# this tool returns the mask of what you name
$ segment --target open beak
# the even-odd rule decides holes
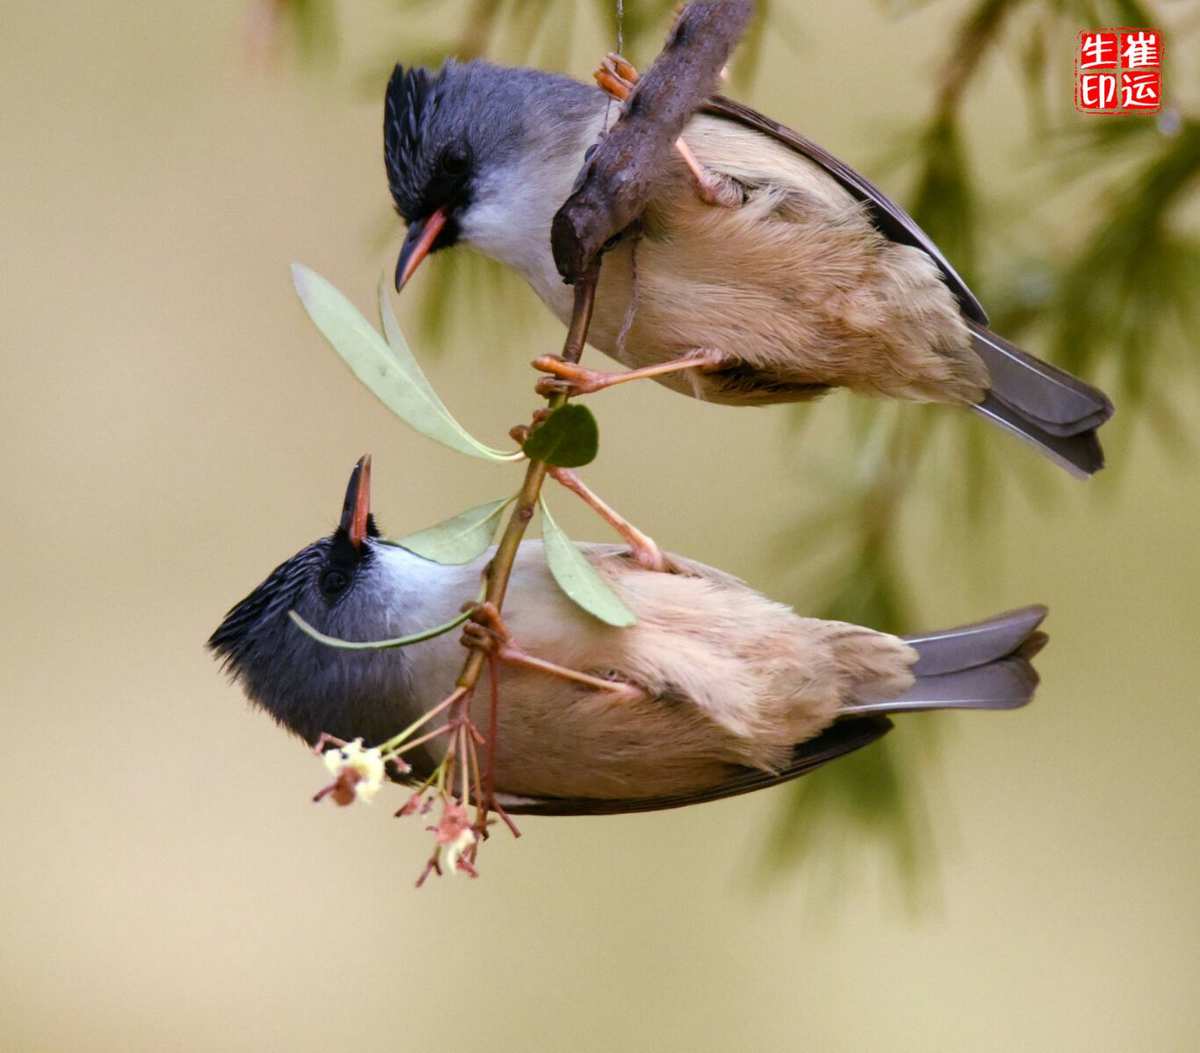
[[[410,225],[397,262],[395,277],[395,284],[397,293],[403,288],[422,261],[427,256],[445,225],[448,217],[446,209],[440,206],[423,220],[414,221]]]
[[[340,524],[340,529],[344,530],[355,550],[360,550],[364,539],[367,535],[367,527],[370,510],[370,492],[371,458],[369,454],[360,458],[352,471],[346,493]]]

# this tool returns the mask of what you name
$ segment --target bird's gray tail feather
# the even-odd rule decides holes
[[[1105,459],[1095,431],[1113,415],[1113,404],[1103,392],[1060,369],[1032,356],[975,322],[969,322],[974,348],[986,364],[991,378],[991,389],[983,401],[973,407],[977,412],[1029,442],[1075,475],[1086,477],[1103,467]]]
[[[935,709],[1008,709],[1021,707],[1031,700],[1039,680],[1031,661],[1048,639],[1038,628],[1048,612],[1044,606],[1036,605],[1005,613],[982,622],[939,632],[904,638],[919,656],[912,670],[916,678],[913,686],[900,695],[884,698],[865,696],[842,708],[844,715],[912,712]]]

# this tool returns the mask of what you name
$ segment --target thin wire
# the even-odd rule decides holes
[[[616,0],[616,51],[618,55],[623,54],[623,29],[624,7],[623,0]],[[613,99],[611,95],[607,97],[604,121],[605,131],[610,127],[609,121]]]
[[[620,360],[638,308],[639,291],[637,259],[638,239],[632,241],[630,260],[631,276],[631,289],[630,298],[621,327],[618,334],[615,351]],[[624,43],[623,28],[624,4],[623,0],[616,0],[617,33],[616,38],[616,54],[623,54]],[[605,125],[608,125],[608,114],[606,109]],[[609,96],[609,102],[613,101]]]

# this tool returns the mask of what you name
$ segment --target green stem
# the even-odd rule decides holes
[[[485,601],[492,603],[499,611],[504,601],[518,549],[536,509],[548,464],[539,460],[530,460],[525,477],[496,552],[488,568]],[[574,287],[574,307],[562,354],[564,360],[576,364],[581,357],[591,319],[600,264],[597,257]],[[485,656],[481,650],[472,649],[457,682],[457,687],[473,690],[482,672]],[[550,397],[548,408],[552,411],[568,402],[565,393]]]
[[[381,744],[378,748],[383,756],[387,757],[412,734],[423,725],[457,701],[463,699],[466,693],[463,688],[458,688],[432,709],[428,711],[392,738]]]
[[[441,735],[453,730],[452,726],[448,723],[413,740],[405,742],[389,751],[385,759],[393,759]]]
[[[438,793],[444,795],[450,764],[461,764],[462,804],[467,807],[470,772],[467,742],[467,706],[487,659],[483,650],[471,648],[453,692],[433,709],[379,747],[385,757],[400,748],[413,733],[436,715],[457,702],[461,705],[461,721],[441,761],[425,783],[425,788],[436,780]],[[531,460],[497,550],[487,568],[485,586],[480,598],[500,609],[504,601],[518,549],[539,502],[541,488],[547,473],[547,463],[540,460]],[[591,319],[600,264],[598,257],[576,284],[573,314],[561,356],[571,363],[579,362]],[[316,638],[342,646],[373,647],[379,644],[351,644],[323,636],[304,623],[295,612],[290,612],[296,623]],[[421,638],[428,638],[465,621],[469,611],[452,624],[427,631]],[[559,394],[550,398],[548,408],[552,411],[567,403],[567,395]],[[484,811],[478,825],[485,829],[488,801],[476,801]],[[495,721],[493,717],[491,733],[495,735]],[[416,637],[403,639],[415,643]]]

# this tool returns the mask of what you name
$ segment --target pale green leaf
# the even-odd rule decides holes
[[[386,269],[380,276],[378,288],[379,312],[382,329],[387,343],[399,365],[416,385],[421,387],[435,404],[449,417],[450,413],[421,369],[402,332],[392,306],[388,290],[390,278]]]
[[[600,576],[579,549],[554,521],[544,500],[540,499],[542,515],[542,529],[544,549],[548,566],[557,583],[566,595],[582,608],[603,622],[616,627],[628,627],[636,624],[636,617]]]
[[[546,420],[534,429],[522,446],[529,460],[540,460],[555,466],[569,468],[579,467],[592,462],[598,453],[598,427],[594,416],[588,408],[580,404],[566,404],[552,411]]]
[[[522,459],[523,451],[504,452],[481,443],[459,426],[422,370],[401,329],[395,315],[388,290],[390,278],[386,269],[381,275],[378,287],[379,311],[382,328],[388,345],[398,364],[410,379],[423,390],[432,402],[436,404],[447,419],[459,427],[465,437],[490,459],[512,462]]]
[[[383,338],[336,288],[316,273],[300,264],[293,264],[293,281],[305,309],[322,333],[359,379],[390,409],[417,431],[461,453],[494,461],[517,459],[521,454],[504,455],[477,441],[454,419],[432,392],[410,351],[406,357],[393,351]]]
[[[391,543],[437,563],[454,565],[468,563],[483,553],[493,541],[504,509],[515,498],[509,497],[477,506],[428,528],[403,537]]]

